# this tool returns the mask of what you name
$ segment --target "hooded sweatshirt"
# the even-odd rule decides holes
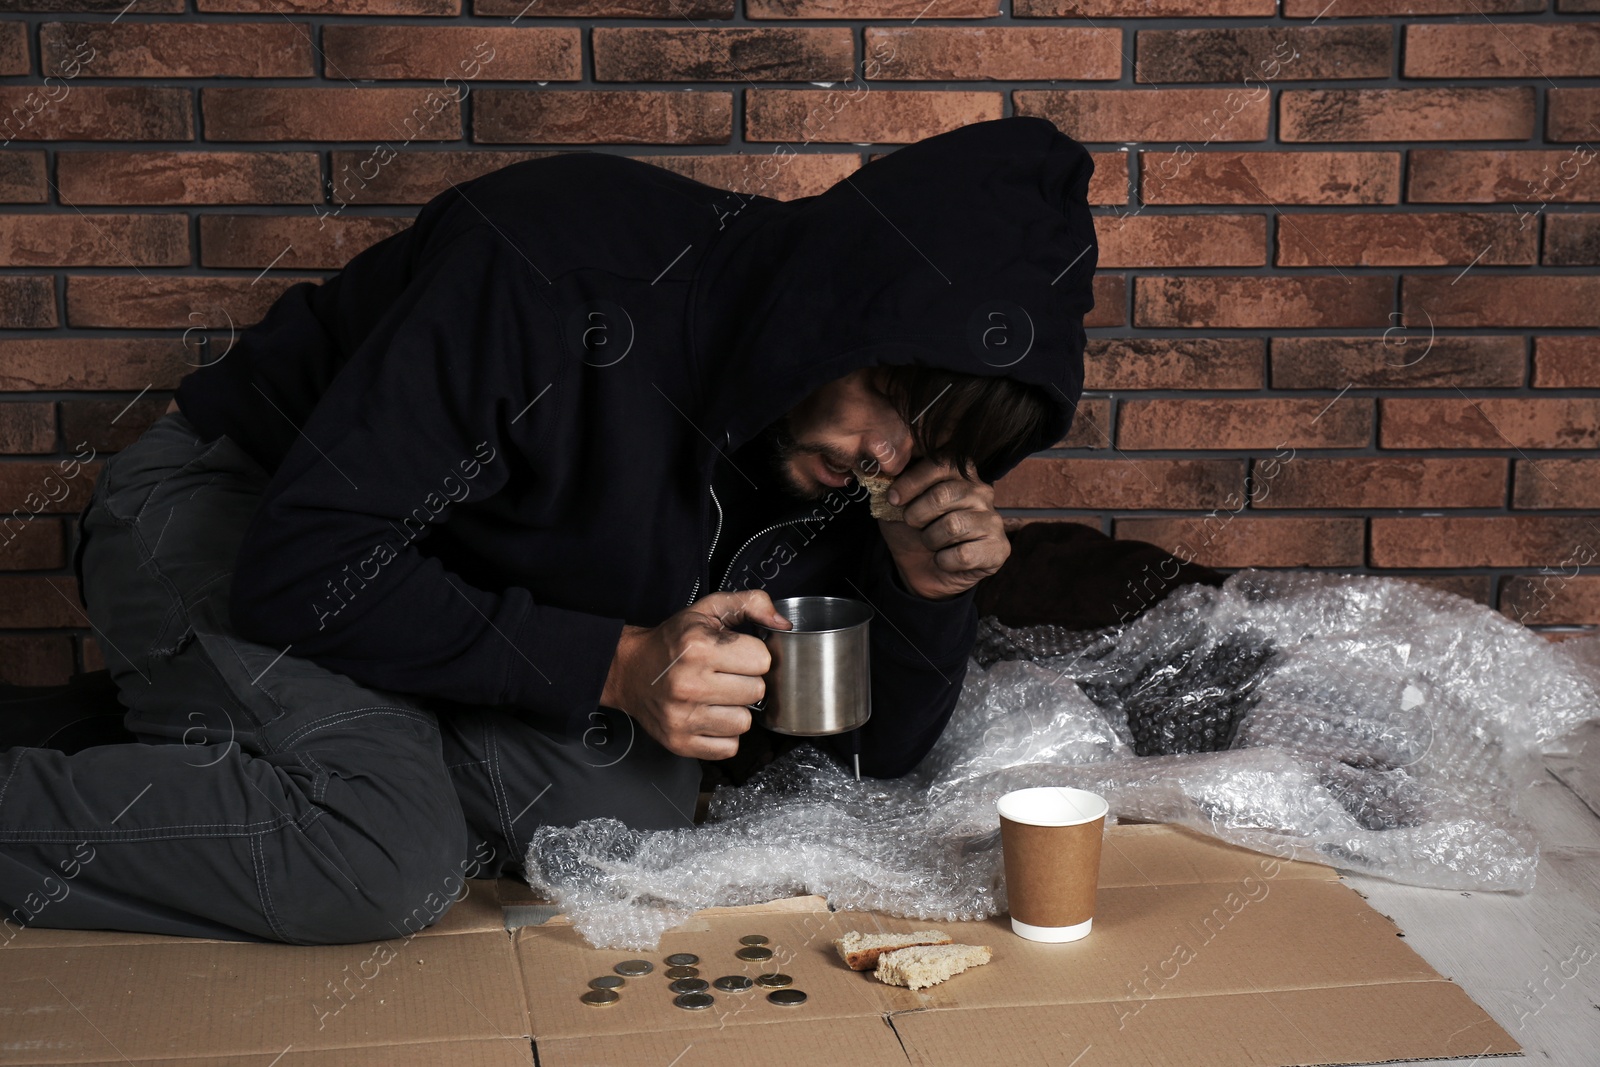
[[[862,367],[916,364],[1035,382],[1057,402],[1039,438],[977,470],[988,483],[1066,434],[1079,397],[1097,248],[1086,193],[1093,166],[1086,149],[1042,118],[1014,117],[968,125],[883,155],[819,195],[787,201],[720,190],[627,157],[582,151],[516,163],[440,193],[408,228],[366,249],[325,282],[292,285],[223,357],[183,378],[175,398],[206,440],[227,433],[271,475],[240,548],[231,588],[231,621],[241,636],[309,658],[369,686],[503,709],[545,730],[578,736],[598,702],[624,623],[653,627],[715,588],[766,588],[771,595],[844,595],[870,602],[873,718],[858,735],[863,773],[892,777],[908,770],[931,748],[957,700],[976,626],[974,592],[936,602],[906,591],[856,484],[814,502],[780,496],[745,445],[816,389]],[[732,560],[715,551],[727,515],[714,494],[716,482],[740,484],[741,542]]]

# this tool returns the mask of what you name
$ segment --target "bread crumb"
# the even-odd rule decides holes
[[[989,947],[958,944],[910,947],[882,953],[877,962],[875,977],[886,984],[901,986],[914,990],[938,984],[972,967],[986,964],[993,957]]]
[[[908,933],[868,934],[850,932],[835,940],[834,944],[840,956],[851,969],[861,971],[868,970],[875,966],[881,953],[914,946],[949,945],[953,938],[936,928]]]
[[[855,476],[860,484],[870,492],[870,513],[873,518],[904,522],[904,508],[890,503],[887,496],[888,490],[894,479],[884,474],[868,474],[857,472]]]

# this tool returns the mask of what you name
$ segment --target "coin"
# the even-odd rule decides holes
[[[688,1010],[701,1010],[711,1007],[714,1003],[714,997],[708,993],[700,992],[690,992],[675,997],[673,1002],[675,1006]]]
[[[747,961],[764,961],[772,958],[773,954],[771,949],[759,946],[748,946],[735,951],[736,958]]]
[[[768,994],[767,999],[772,1003],[784,1006],[796,1006],[803,1003],[808,999],[806,993],[796,989],[778,989]]]
[[[793,980],[791,976],[781,973],[768,973],[757,976],[756,983],[766,988],[776,989],[791,986]]]
[[[726,992],[744,992],[750,990],[753,985],[752,981],[749,977],[742,975],[728,975],[716,979],[713,984],[717,989]]]
[[[653,964],[645,960],[629,960],[616,964],[613,969],[617,974],[632,977],[650,973],[653,969]]]
[[[697,977],[699,973],[698,968],[691,966],[673,966],[668,968],[664,971],[664,975],[670,979],[684,979]]]
[[[681,966],[690,966],[699,962],[699,957],[691,953],[675,953],[666,957],[665,961],[668,965],[676,967]]]
[[[620,995],[611,989],[594,989],[582,995],[579,999],[585,1004],[591,1006],[609,1006],[620,1000]]]
[[[701,993],[708,989],[708,983],[703,979],[692,977],[673,980],[668,987],[670,991],[676,994]]]
[[[625,985],[625,979],[616,975],[608,975],[592,979],[588,984],[591,989],[600,990],[611,990],[619,988]]]
[[[758,934],[751,934],[740,937],[740,944],[748,946],[756,946],[768,944],[769,940],[766,936]]]

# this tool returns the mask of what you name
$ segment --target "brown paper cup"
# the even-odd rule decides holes
[[[1070,942],[1087,936],[1092,926],[1104,823],[1109,808],[1103,797],[1087,791],[1063,787],[1042,787],[1009,792],[998,800],[1007,893],[1013,931],[1028,940],[1047,942]]]

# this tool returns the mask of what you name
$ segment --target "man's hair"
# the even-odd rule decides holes
[[[913,364],[878,367],[883,379],[882,391],[906,422],[921,453],[935,461],[949,461],[968,480],[981,465],[1034,443],[1049,421],[1057,405],[1044,388],[1004,376],[979,376]]]

